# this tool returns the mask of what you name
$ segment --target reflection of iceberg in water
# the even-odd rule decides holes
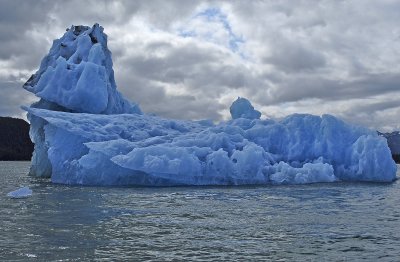
[[[396,168],[385,140],[372,131],[347,124],[332,116],[292,115],[280,121],[260,120],[260,114],[245,98],[240,98],[233,103],[230,109],[233,120],[215,125],[206,121],[199,122],[172,120],[154,116],[143,115],[136,104],[130,104],[116,89],[110,52],[107,48],[107,38],[100,26],[96,24],[92,28],[83,26],[71,27],[61,39],[55,41],[49,53],[43,60],[37,73],[30,78],[24,87],[42,99],[27,109],[31,125],[31,137],[35,144],[35,151],[32,161],[31,174],[48,177],[55,183],[97,185],[221,185],[254,184],[291,184],[338,181],[375,181],[388,182],[395,180]]]

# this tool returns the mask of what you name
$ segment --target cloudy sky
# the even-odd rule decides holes
[[[293,113],[332,114],[352,122],[385,131],[400,130],[400,15],[400,1],[388,0],[355,0],[255,1],[166,1],[162,0],[142,1],[112,1],[0,0],[0,116],[24,117],[19,105],[28,105],[37,99],[20,86],[36,71],[43,56],[48,52],[53,39],[61,37],[68,26],[81,24],[92,25],[97,22],[104,27],[109,39],[108,45],[113,54],[114,67],[118,88],[127,98],[140,104],[143,111],[173,118],[225,120],[229,117],[229,105],[239,96],[248,98],[265,117],[281,117]]]

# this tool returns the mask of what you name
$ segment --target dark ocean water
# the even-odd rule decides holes
[[[220,187],[123,188],[73,187],[52,184],[48,181],[27,176],[30,162],[0,162],[0,261],[200,261],[400,261],[400,181],[390,184],[362,183],[341,183],[292,186]],[[33,191],[33,195],[25,199],[10,199],[5,195],[9,192],[27,184]]]

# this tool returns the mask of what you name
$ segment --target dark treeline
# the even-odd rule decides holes
[[[396,155],[392,155],[392,156],[396,163],[400,164],[400,155],[398,154]]]
[[[25,120],[8,117],[0,117],[0,160],[4,161],[7,160],[31,160],[33,149],[33,145],[29,137],[29,125]]]

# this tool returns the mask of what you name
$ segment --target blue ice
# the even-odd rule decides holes
[[[7,196],[11,198],[26,198],[32,195],[32,191],[29,187],[25,186],[26,187],[22,187],[14,191],[8,193]]]
[[[385,139],[372,130],[347,123],[331,115],[316,116],[305,114],[294,114],[280,120],[262,119],[260,114],[246,98],[238,98],[230,108],[232,120],[215,124],[205,121],[199,122],[168,119],[142,113],[138,105],[127,101],[116,89],[110,51],[107,47],[107,37],[103,32],[103,28],[97,24],[92,27],[72,26],[60,39],[55,40],[49,54],[44,58],[38,71],[28,81],[24,87],[41,99],[30,107],[24,107],[31,122],[30,136],[35,145],[30,174],[50,178],[55,183],[89,185],[134,185],[157,186],[186,185],[299,184],[342,181],[363,181],[390,182],[396,179],[396,167]]]

